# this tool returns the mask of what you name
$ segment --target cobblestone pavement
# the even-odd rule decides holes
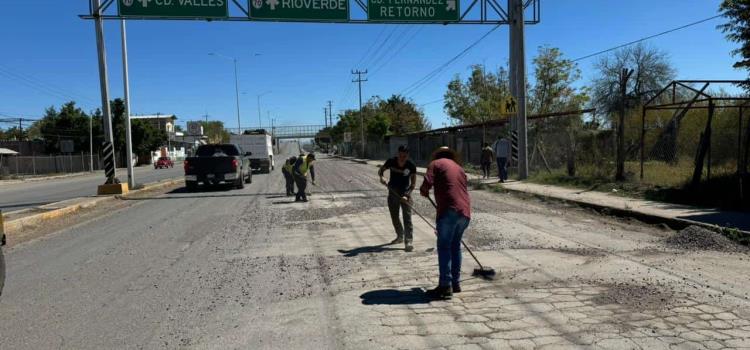
[[[314,205],[320,208],[333,208],[346,214],[340,217],[309,221],[323,228],[314,231],[316,250],[324,254],[337,250],[350,257],[358,272],[332,280],[331,295],[341,316],[341,325],[348,325],[344,343],[353,348],[542,349],[577,348],[654,349],[714,349],[750,347],[750,310],[748,300],[747,254],[673,250],[662,242],[671,232],[633,222],[618,220],[560,205],[518,201],[510,196],[473,191],[475,217],[466,238],[480,251],[480,261],[501,271],[495,281],[485,281],[468,275],[475,265],[465,253],[463,291],[447,302],[430,302],[424,298],[421,288],[432,287],[436,282],[436,259],[431,229],[416,217],[416,253],[408,254],[389,246],[378,247],[391,239],[392,232],[384,206],[358,211],[373,199],[362,193],[320,195]],[[429,212],[425,203],[419,203],[420,212]],[[344,181],[367,181],[361,178]]]

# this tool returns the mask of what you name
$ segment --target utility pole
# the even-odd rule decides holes
[[[518,168],[520,181],[528,177],[528,147],[527,143],[526,88],[525,46],[524,27],[524,0],[508,0],[508,7],[510,27],[510,91],[517,101],[517,115],[512,121],[512,130],[517,133],[518,143]]]
[[[333,121],[332,106],[332,102],[330,99],[328,102],[328,112],[329,124],[332,128],[333,126]]]
[[[368,79],[362,79],[362,75],[368,73],[368,71],[352,70],[352,74],[358,77],[352,82],[358,83],[359,93],[359,111],[361,126],[361,140],[362,158],[366,157],[365,152],[366,154],[366,144],[365,133],[364,120],[362,112],[362,82],[366,82]]]
[[[326,107],[324,107],[324,124],[327,129],[328,126],[328,108]]]
[[[619,84],[621,97],[620,102],[620,112],[617,130],[617,153],[616,181],[624,181],[625,179],[624,167],[625,159],[624,149],[625,145],[624,140],[624,126],[626,110],[627,88],[627,83],[634,71],[631,69],[623,68],[620,74]]]
[[[115,157],[113,141],[114,140],[111,122],[111,110],[109,101],[108,76],[106,58],[106,51],[104,39],[102,14],[102,10],[100,0],[92,0],[92,5],[95,12],[95,28],[97,44],[98,60],[102,106],[102,112],[105,142],[104,143],[103,152],[105,159],[105,174],[107,178],[106,184],[114,184],[117,182],[116,175]]]
[[[89,136],[90,156],[90,167],[89,171],[93,173],[93,115],[89,115]]]
[[[130,108],[129,78],[129,74],[127,52],[127,43],[126,24],[124,19],[121,19],[122,56],[123,70],[124,95],[125,101],[125,121],[126,143],[126,148],[128,184],[129,188],[132,189],[136,187],[133,168],[132,139],[131,129]]]

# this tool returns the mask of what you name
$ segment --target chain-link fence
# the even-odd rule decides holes
[[[717,104],[714,114],[710,120],[706,108],[689,109],[677,119],[678,113],[670,110],[649,111],[643,119],[642,109],[633,109],[626,115],[624,127],[625,183],[641,189],[682,188],[689,184],[698,168],[703,182],[722,177],[747,174],[748,156],[750,152],[750,112]],[[617,143],[616,120],[592,120],[591,110],[587,110],[528,117],[528,149],[529,173],[532,180],[559,183],[563,182],[588,186],[615,181],[617,165]],[[408,143],[412,159],[422,166],[428,163],[432,152],[438,147],[448,146],[458,151],[467,169],[479,172],[483,143],[493,144],[499,135],[510,138],[510,123],[504,119],[482,124],[444,128],[376,141],[368,141],[366,154],[361,154],[361,146],[358,142],[337,144],[337,152],[342,155],[374,159],[385,159],[395,155],[396,146]],[[702,168],[699,161],[702,139],[708,139]],[[511,175],[517,174],[517,162],[513,162],[509,168]],[[497,168],[493,161],[493,175]]]
[[[4,178],[18,176],[27,176],[71,173],[101,170],[102,166],[98,155],[78,154],[80,155],[37,156],[3,156],[0,160],[0,177]]]

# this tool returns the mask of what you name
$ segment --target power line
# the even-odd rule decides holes
[[[370,76],[371,77],[378,72],[383,68],[394,60],[411,42],[421,31],[424,27],[420,26],[405,42],[403,45],[398,48],[398,50],[394,51],[390,58],[386,60],[382,60],[382,63],[374,69]]]
[[[452,58],[429,73],[425,76],[401,91],[401,95],[407,96],[417,92],[420,88],[436,77],[453,63],[461,58],[496,30],[500,27],[500,25],[496,25],[478,39]]]
[[[716,15],[711,17],[710,17],[674,28],[655,34],[648,36],[603,50],[584,56],[571,60],[574,62],[580,61],[625,47],[657,37],[661,36],[684,29],[716,19],[724,15]],[[445,100],[441,99],[426,103],[420,106],[424,106],[436,103]]]
[[[38,91],[57,97],[61,97],[65,99],[74,100],[78,99],[93,103],[95,101],[83,95],[72,93],[66,89],[61,88],[52,84],[44,82],[30,75],[17,72],[5,66],[0,65],[0,74],[12,79],[16,80]]]
[[[572,60],[572,62],[576,62],[622,48],[628,46],[651,39],[657,37],[677,31],[693,26],[724,16],[722,15],[717,15],[711,17],[694,22],[674,28],[670,29],[666,31],[645,37],[623,44],[607,49]]]
[[[383,27],[377,36],[375,40],[373,40],[371,44],[357,63],[356,66],[360,66],[363,62],[364,59],[368,57],[368,55],[376,45],[376,44],[380,39],[388,27],[389,26],[385,25]],[[349,85],[348,82],[347,85]]]

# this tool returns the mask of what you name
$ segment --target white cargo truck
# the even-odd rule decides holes
[[[263,130],[259,130],[248,134],[238,135],[230,135],[230,143],[239,145],[243,152],[249,152],[253,153],[249,157],[252,169],[260,171],[262,173],[268,173],[275,168],[273,149],[273,142],[272,137]]]

